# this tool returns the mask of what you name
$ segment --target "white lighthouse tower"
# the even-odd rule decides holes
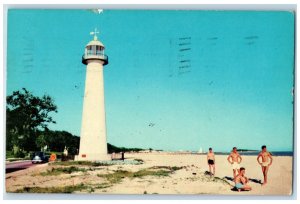
[[[104,65],[108,65],[108,57],[104,53],[105,48],[103,44],[97,39],[97,34],[100,33],[96,30],[90,34],[94,35],[94,39],[87,44],[85,48],[85,52],[82,58],[82,63],[86,65],[86,76],[83,109],[81,132],[80,141],[79,154],[76,158],[76,160],[88,160],[92,161],[99,160],[109,160],[110,158],[107,152],[106,127],[105,114],[104,92],[104,88],[103,71]]]

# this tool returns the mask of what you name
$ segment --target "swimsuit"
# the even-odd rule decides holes
[[[209,165],[214,165],[214,160],[209,159],[208,162]]]
[[[239,170],[240,169],[240,165],[236,162],[235,161],[232,165],[232,169],[235,170],[233,169],[238,169]]]
[[[237,189],[241,189],[245,186],[241,183],[236,183],[235,186]]]
[[[266,167],[270,164],[269,163],[267,160],[266,162],[262,162],[262,166],[265,167]]]

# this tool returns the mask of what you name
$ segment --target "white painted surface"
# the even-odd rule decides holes
[[[110,160],[110,157],[107,153],[106,125],[105,118],[104,88],[103,71],[103,61],[99,60],[89,60],[87,66],[86,75],[85,90],[83,108],[82,122],[80,144],[79,154],[76,158],[76,160]]]

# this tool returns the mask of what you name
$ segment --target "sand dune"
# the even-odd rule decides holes
[[[120,192],[129,193],[141,193],[137,190],[143,187],[149,193],[155,193],[178,194],[176,193],[185,194],[230,194],[239,195],[243,194],[248,195],[290,195],[292,191],[292,157],[284,157],[278,156],[273,158],[273,163],[269,171],[269,183],[263,187],[256,181],[263,180],[263,176],[261,171],[261,167],[257,164],[256,156],[242,156],[243,158],[241,165],[246,168],[246,176],[251,179],[250,184],[253,188],[253,190],[249,192],[236,192],[231,190],[231,186],[225,185],[219,182],[215,182],[209,179],[202,179],[208,176],[203,176],[203,172],[207,171],[208,168],[205,155],[187,155],[147,154],[135,154],[129,156],[142,159],[145,161],[144,167],[165,165],[174,166],[186,166],[189,168],[178,171],[171,178],[161,179],[154,178],[149,182],[135,181],[140,183],[140,185],[135,186],[131,183],[124,182],[113,187],[112,192],[116,193]],[[231,166],[227,161],[227,156],[221,155],[216,155],[216,177],[221,178],[229,182],[229,184],[234,185],[233,181],[228,180],[233,177]]]
[[[29,169],[17,172],[6,174],[6,188],[8,192],[12,192],[23,187],[54,187],[82,183],[91,187],[92,191],[81,190],[74,193],[89,193],[112,194],[202,194],[245,195],[290,195],[292,192],[292,157],[282,156],[278,156],[274,157],[273,164],[270,168],[269,173],[269,183],[265,186],[260,185],[258,180],[263,180],[261,169],[256,160],[256,156],[243,156],[242,166],[246,168],[246,176],[251,179],[250,184],[254,189],[249,192],[242,192],[232,191],[233,181],[231,181],[232,175],[232,170],[224,155],[216,155],[216,173],[215,178],[204,174],[208,169],[205,155],[185,154],[147,153],[125,154],[127,159],[140,159],[145,162],[140,165],[116,165],[98,168],[93,169],[84,173],[78,172],[67,175],[53,176],[39,176],[39,172],[47,171],[45,169],[54,168],[47,165],[34,169]],[[117,170],[121,170],[127,172],[136,172],[140,170],[152,168],[156,166],[182,167],[167,176],[162,176],[126,177],[121,177],[119,182],[116,182],[111,185],[99,188],[95,187],[97,185],[106,185],[107,181],[99,175],[108,174]]]

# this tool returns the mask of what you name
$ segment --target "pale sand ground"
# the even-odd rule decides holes
[[[81,183],[95,185],[107,182],[102,178],[98,177],[97,174],[109,173],[116,169],[120,169],[134,172],[143,169],[155,166],[176,166],[185,168],[176,171],[167,177],[161,177],[149,176],[141,178],[132,178],[134,179],[125,178],[119,183],[117,183],[110,187],[103,189],[94,189],[93,193],[110,194],[141,194],[145,193],[150,194],[206,194],[245,195],[290,195],[292,192],[292,157],[273,157],[273,164],[270,168],[268,185],[264,186],[254,182],[249,182],[253,189],[251,192],[240,192],[232,191],[230,185],[220,181],[213,181],[209,176],[205,176],[204,173],[208,168],[205,155],[178,154],[152,153],[141,153],[137,154],[125,154],[126,158],[142,159],[145,164],[137,165],[116,165],[105,167],[98,167],[87,173],[78,172],[70,175],[66,174],[58,176],[38,176],[40,172],[50,168],[47,164],[38,167],[7,174],[6,175],[6,188],[9,193],[24,186],[31,187],[37,186],[42,187],[47,187],[67,185],[75,185]],[[261,171],[261,167],[257,164],[256,156],[243,156],[242,166],[246,168],[246,176],[252,179],[263,180],[263,176]],[[216,155],[216,177],[222,178],[226,177],[232,177],[232,170],[230,164],[226,161],[227,156]],[[234,184],[231,180],[227,181],[232,185]]]

